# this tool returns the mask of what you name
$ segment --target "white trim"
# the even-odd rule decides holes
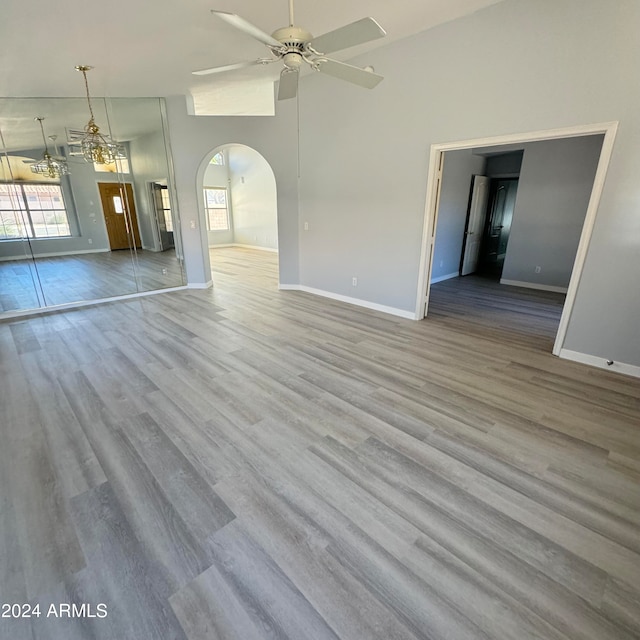
[[[441,165],[445,151],[546,140],[559,139],[589,135],[604,134],[604,139],[578,248],[576,255],[559,326],[552,352],[557,356],[562,349],[594,226],[617,131],[618,121],[554,129],[453,142],[432,144],[430,151],[420,262],[416,298],[416,318],[420,319],[426,316],[430,290],[430,275],[432,271],[433,252],[439,205],[438,200],[442,171]]]
[[[225,243],[221,244],[215,244],[209,245],[209,249],[225,248],[234,247],[242,248],[253,249],[271,252],[278,253],[278,249],[276,248],[265,247],[256,245],[243,244],[237,243]]]
[[[192,289],[196,289],[203,290],[211,288],[213,285],[213,280],[209,280],[209,281],[202,283],[188,283],[185,288]]]
[[[65,256],[82,254],[103,253],[110,252],[110,249],[106,248],[104,249],[98,249],[80,250],[60,252],[36,253],[29,255],[22,254],[18,256],[6,256],[0,257],[0,262],[7,261],[37,258],[60,257]]]
[[[233,244],[232,246],[242,248],[252,249],[265,251],[270,252],[278,253],[278,249],[277,248],[273,248],[254,245],[234,243]]]
[[[567,293],[567,287],[562,287],[542,284],[523,281],[519,281],[506,279],[500,279],[500,284],[525,288],[547,291],[561,293]]]
[[[108,303],[160,294],[173,292],[182,290],[186,290],[190,287],[184,286],[178,286],[155,290],[97,299],[35,308],[26,310],[19,310],[0,313],[0,320],[11,319],[11,318],[45,314],[66,310]]]
[[[562,348],[559,353],[560,358],[596,367],[610,371],[640,378],[640,366],[633,365],[619,362],[614,362],[610,365],[607,364],[607,359]]]
[[[301,291],[315,295],[362,307],[381,312],[411,320],[415,320],[416,316],[413,312],[376,303],[371,302],[356,298],[314,288],[303,285],[296,285],[278,284],[279,290],[294,290]]]
[[[452,273],[441,276],[435,278],[431,278],[430,283],[433,284],[454,278],[459,277],[459,271]]]

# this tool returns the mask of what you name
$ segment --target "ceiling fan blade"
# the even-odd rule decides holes
[[[285,68],[281,73],[280,78],[278,94],[278,100],[283,100],[296,97],[298,88],[299,71],[290,70]]]
[[[215,15],[229,24],[250,36],[270,47],[282,48],[282,44],[271,36],[252,24],[235,14],[221,11],[211,10],[211,13]]]
[[[371,89],[375,87],[383,80],[383,76],[367,70],[330,59],[325,58],[321,58],[315,61],[319,71],[332,76],[360,86],[366,88]]]
[[[194,75],[208,75],[217,73],[221,73],[229,71],[248,67],[258,65],[265,65],[276,61],[276,59],[261,59],[256,60],[236,63],[200,70],[191,72]]]
[[[387,34],[382,27],[371,17],[367,17],[324,34],[315,38],[310,42],[310,46],[321,55],[355,46],[379,38],[383,37]]]

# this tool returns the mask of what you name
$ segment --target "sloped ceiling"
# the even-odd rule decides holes
[[[288,23],[288,5],[286,0],[113,0],[103,3],[84,0],[65,0],[61,2],[2,0],[2,19],[0,23],[0,97],[23,97],[82,96],[84,91],[81,75],[73,69],[78,63],[95,66],[89,77],[92,94],[122,97],[184,95],[191,93],[206,98],[207,92],[245,80],[252,82],[278,75],[269,67],[200,78],[190,75],[192,70],[257,58],[266,55],[263,46],[218,20],[209,13],[212,8],[237,13],[269,33]],[[366,16],[373,16],[386,30],[389,37],[334,56],[343,60],[365,51],[479,10],[500,0],[345,0],[296,0],[294,21],[317,35]]]

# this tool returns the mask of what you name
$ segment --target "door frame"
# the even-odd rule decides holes
[[[618,121],[609,122],[498,136],[432,144],[430,150],[426,197],[415,313],[416,320],[427,317],[440,196],[443,168],[444,154],[448,151],[567,138],[589,135],[604,134],[604,139],[569,284],[561,318],[552,353],[558,356],[564,344],[569,321],[574,304],[597,214],[618,128]]]

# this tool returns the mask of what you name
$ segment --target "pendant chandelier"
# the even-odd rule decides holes
[[[87,99],[90,115],[90,119],[84,129],[84,135],[80,142],[83,157],[88,163],[106,164],[110,164],[114,163],[116,158],[120,157],[120,152],[119,145],[111,140],[108,136],[103,135],[95,122],[86,73],[93,67],[85,65],[79,65],[74,68],[83,73]]]
[[[52,156],[49,152],[43,125],[44,117],[36,117],[35,120],[39,123],[45,148],[44,154],[42,160],[31,164],[30,168],[33,173],[46,176],[53,179],[58,178],[69,173],[69,169],[65,159],[57,156]]]

